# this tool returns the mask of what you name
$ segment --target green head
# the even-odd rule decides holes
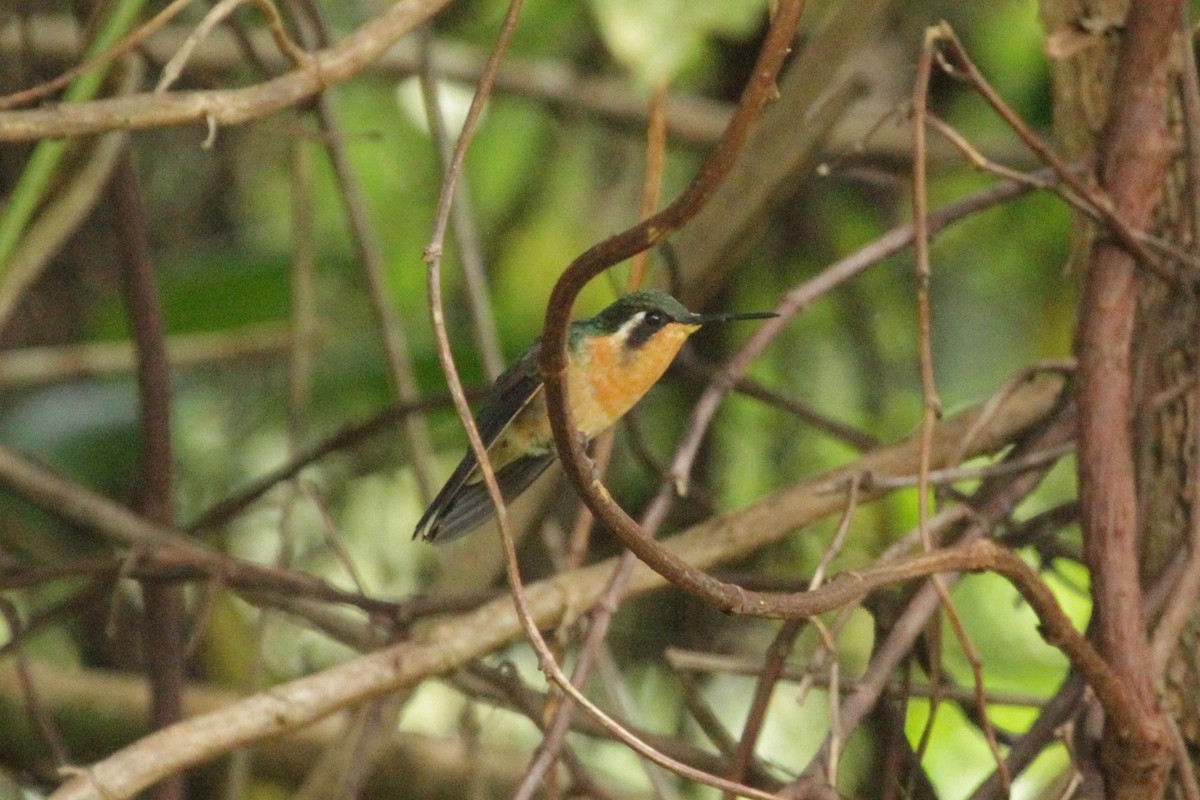
[[[695,314],[666,292],[654,289],[645,289],[621,297],[594,317],[572,324],[570,338],[572,345],[583,339],[601,336],[618,336],[626,348],[633,350],[639,349],[662,331],[677,324],[693,329],[708,323],[738,320],[763,319],[778,316],[770,312]]]

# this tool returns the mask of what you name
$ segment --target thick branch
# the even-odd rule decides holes
[[[1131,349],[1139,281],[1134,254],[1102,237],[1095,244],[1083,288],[1076,346],[1078,366],[1080,513],[1095,605],[1093,627],[1100,652],[1138,701],[1137,727],[1122,730],[1110,720],[1103,737],[1107,757],[1102,760],[1106,783],[1112,797],[1154,797],[1161,792],[1169,755],[1163,717],[1154,693],[1138,570],[1136,489],[1133,458]],[[1110,114],[1100,168],[1100,183],[1110,196],[1115,213],[1137,231],[1149,228],[1172,151],[1165,120],[1170,56],[1179,22],[1180,4],[1175,0],[1147,0],[1131,4],[1114,84]]]

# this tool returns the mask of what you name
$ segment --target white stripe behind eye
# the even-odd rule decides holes
[[[619,327],[616,333],[618,340],[624,342],[632,332],[644,319],[646,311],[639,311]]]

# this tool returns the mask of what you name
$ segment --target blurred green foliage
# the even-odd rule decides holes
[[[539,333],[546,299],[562,268],[586,247],[635,220],[642,175],[642,138],[583,112],[502,94],[490,103],[468,160],[466,182],[476,214],[503,348],[510,359]],[[341,198],[327,160],[317,157],[314,193],[319,338],[310,388],[309,441],[289,443],[286,429],[288,374],[283,354],[257,362],[188,369],[175,375],[174,436],[180,523],[329,430],[372,414],[393,400]],[[300,117],[283,115],[219,135],[213,151],[199,150],[193,132],[171,149],[138,148],[152,230],[173,232],[154,253],[168,327],[174,336],[290,319],[292,258],[291,149],[315,129]],[[1068,354],[1073,316],[1073,277],[1064,273],[1070,218],[1061,201],[1039,194],[980,214],[939,236],[933,251],[934,341],[938,387],[949,410],[983,400],[1013,373],[1034,360]],[[914,431],[920,415],[912,257],[905,252],[804,312],[752,370],[753,378],[886,442]],[[579,70],[623,77],[637,93],[663,79],[675,90],[703,92],[747,68],[736,56],[762,25],[763,3],[596,0],[587,4],[529,3],[511,57],[574,60]],[[401,314],[423,391],[444,390],[429,323],[423,249],[429,240],[441,172],[430,137],[399,83],[365,76],[333,90],[334,104],[387,261],[388,299]],[[770,308],[784,291],[910,216],[905,171],[882,175],[852,166],[826,177],[808,176],[768,228],[798,234],[765,235],[722,295],[731,308]],[[371,591],[398,598],[423,590],[436,568],[436,550],[407,540],[422,507],[404,448],[393,433],[307,471]],[[0,398],[0,439],[125,501],[136,462],[135,395],[130,377],[8,391]],[[733,396],[713,427],[696,494],[717,508],[731,508],[853,458],[853,449],[757,401]],[[920,28],[947,14],[994,85],[1035,128],[1047,134],[1051,109],[1035,8],[1031,0],[893,4],[898,70],[916,63]],[[1038,638],[1031,615],[1000,579],[973,577],[955,587],[957,609],[983,655],[988,687],[1045,696],[1061,681],[1065,662]],[[766,623],[736,623],[692,610],[700,629],[681,632],[652,606],[676,603],[659,594],[624,611],[615,627],[649,723],[671,730],[682,704],[658,663],[663,644],[715,642],[741,654],[761,653],[772,632]],[[285,546],[295,564],[349,586],[345,570],[325,545],[322,519],[309,502],[282,486],[220,535],[231,552],[271,562]],[[940,709],[927,764],[944,797],[962,797],[989,768],[990,758],[977,731],[949,706]],[[781,685],[761,753],[786,769],[800,769],[829,720],[822,691],[798,704],[793,683]],[[238,685],[247,678],[256,616],[241,602],[220,601],[200,652],[205,678]],[[990,155],[1032,165],[989,108],[950,80],[936,85],[935,108]],[[635,413],[636,444],[662,464],[677,441],[696,390],[688,383],[667,380]],[[838,569],[860,564],[916,524],[915,495],[902,492],[856,514]],[[269,680],[282,680],[346,657],[345,649],[275,617],[263,646]],[[29,336],[39,343],[120,339],[128,333],[123,307],[114,286],[103,282],[67,339],[51,328]],[[480,387],[485,379],[472,340],[454,245],[443,267],[449,329],[466,384]],[[752,567],[788,579],[810,574],[834,526],[830,521],[766,551]],[[438,37],[488,47],[507,4],[499,0],[455,4],[435,25]],[[56,543],[46,554],[69,552],[81,535],[30,517],[22,506],[5,497],[0,516],[8,549],[33,527]],[[929,196],[935,208],[993,182],[958,161],[934,164]],[[611,483],[618,498],[633,503],[647,498],[653,484],[623,431]],[[745,715],[751,682],[722,676],[709,681],[710,700],[734,731]],[[449,471],[465,441],[450,411],[431,416],[442,471]],[[866,618],[848,628],[842,646],[848,675],[865,663],[873,634]],[[674,196],[701,162],[698,149],[678,147],[670,152],[666,197]],[[1045,508],[1073,494],[1070,470],[1060,469],[1033,504]],[[614,284],[602,279],[589,288],[576,311],[589,314],[612,299]],[[750,332],[731,328],[699,355],[716,362]],[[945,632],[947,667],[961,686],[972,685],[962,654]],[[176,187],[153,176],[185,159],[197,185]],[[175,191],[199,198],[186,220],[165,219]],[[1067,581],[1054,586],[1082,623],[1087,605]],[[855,739],[843,775],[866,762],[871,746]],[[618,774],[629,757],[614,747],[597,747]],[[909,736],[919,740],[925,711],[919,703],[910,710]],[[92,264],[59,260],[55,270],[88,272]],[[1009,712],[1004,723],[1020,729],[1030,715]],[[529,546],[532,570],[545,569],[539,547]],[[346,28],[359,18],[344,7],[335,22]],[[455,712],[444,698],[435,706],[452,722]],[[815,649],[807,636],[796,657]]]

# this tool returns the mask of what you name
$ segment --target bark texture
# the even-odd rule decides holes
[[[1186,280],[1172,285],[1142,274],[1129,274],[1125,286],[1136,300],[1130,349],[1125,363],[1131,378],[1129,418],[1136,510],[1133,526],[1141,587],[1150,593],[1186,553],[1191,526],[1197,409],[1196,370],[1198,310],[1195,293]],[[1106,148],[1115,134],[1108,125],[1129,7],[1127,0],[1041,0],[1054,86],[1055,129],[1061,151],[1073,161],[1091,164],[1100,184],[1113,178],[1114,162]],[[1171,160],[1165,176],[1158,181],[1154,218],[1140,224],[1181,249],[1190,252],[1196,235],[1179,73],[1184,46],[1180,36],[1165,63],[1166,100],[1157,110],[1166,112],[1161,141],[1149,143],[1146,150],[1165,149]],[[1171,660],[1162,697],[1168,714],[1177,721],[1192,754],[1193,767],[1200,767],[1195,756],[1200,739],[1200,674],[1194,657],[1200,618],[1194,616]],[[1074,266],[1084,286],[1080,320],[1086,319],[1090,304],[1118,302],[1091,289],[1098,254],[1106,245],[1101,231],[1081,220],[1076,229]],[[1083,350],[1089,343],[1081,321],[1080,356],[1084,362],[1097,355]],[[1166,796],[1181,796],[1169,778]],[[1095,502],[1084,486],[1080,497],[1083,503]],[[1119,170],[1131,161],[1128,157],[1114,167]],[[1098,591],[1097,615],[1104,614]],[[1108,424],[1122,426],[1118,417]]]

